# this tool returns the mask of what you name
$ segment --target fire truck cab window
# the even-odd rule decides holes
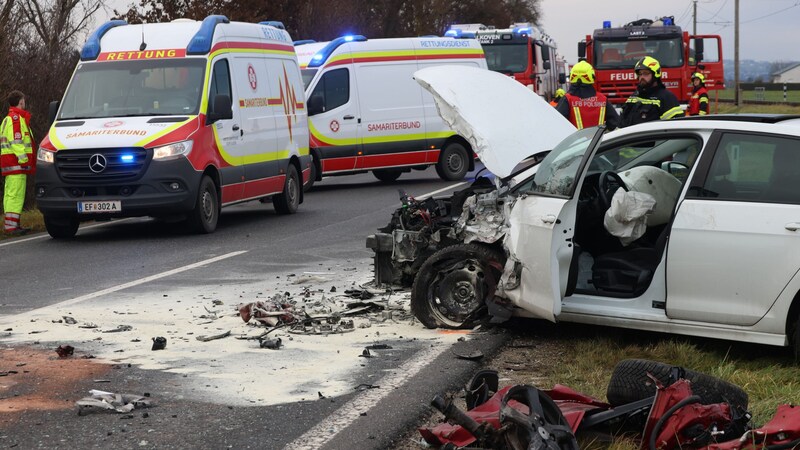
[[[483,47],[487,63],[489,70],[507,74],[520,73],[526,71],[528,60],[528,46],[524,43],[484,45]]]
[[[679,67],[683,65],[683,44],[681,38],[674,38],[640,40],[638,41],[625,40],[611,41],[597,41],[595,52],[596,69],[633,69],[637,61],[646,56],[651,56],[659,60],[662,67]]]
[[[310,104],[315,103],[319,103],[323,105],[323,111],[329,111],[348,103],[350,95],[349,70],[343,68],[333,70],[326,73],[322,76],[308,100]],[[318,98],[322,100],[315,100]]]

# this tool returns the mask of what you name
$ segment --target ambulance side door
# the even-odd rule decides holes
[[[283,108],[280,98],[270,84],[277,84],[276,76],[272,76],[267,72],[266,58],[257,55],[237,54],[232,58],[234,83],[240,90],[238,101],[241,116],[242,152],[245,181],[243,198],[253,198],[275,192],[268,187],[268,178],[280,176],[280,169],[274,162],[276,152],[277,128],[274,110]],[[280,184],[276,178],[276,184]]]
[[[224,56],[216,58],[212,61],[208,95],[208,111],[213,110],[213,104],[217,95],[228,95],[232,103],[232,119],[219,119],[211,125],[216,147],[222,160],[227,164],[221,164],[220,170],[222,197],[221,204],[242,199],[244,174],[243,157],[241,119],[236,86],[232,81],[231,74],[231,64],[230,59]]]
[[[358,129],[360,120],[360,111],[355,84],[355,75],[351,65],[328,67],[316,78],[316,83],[312,88],[307,100],[311,146],[317,148],[323,173],[351,171],[355,168],[357,155],[361,148],[358,136]]]

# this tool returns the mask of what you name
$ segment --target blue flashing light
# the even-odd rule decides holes
[[[447,30],[444,35],[446,37],[459,37],[461,34],[461,29],[449,29],[451,30]]]
[[[611,28],[611,21],[603,21],[603,28],[606,29]]]
[[[119,26],[127,25],[126,20],[113,20],[105,23],[96,29],[89,38],[88,38],[81,51],[81,60],[84,61],[95,60],[99,55],[101,49],[100,42],[103,35],[112,28]]]
[[[665,26],[670,26],[674,25],[673,20],[674,19],[666,17],[662,19]]]
[[[312,56],[311,60],[308,65],[309,68],[319,67],[327,60],[336,48],[348,42],[360,42],[367,41],[367,38],[361,35],[349,35],[337,38],[331,41],[324,47]]]
[[[219,23],[230,23],[229,19],[225,16],[221,15],[212,15],[207,17],[203,20],[199,30],[192,38],[187,48],[187,54],[192,55],[198,55],[207,54],[210,52],[215,28]]]
[[[121,161],[124,163],[129,163],[134,162],[134,155],[132,154],[124,154],[120,156]]]
[[[514,30],[517,34],[530,34],[531,30],[531,28],[529,27],[519,27]]]
[[[294,46],[298,46],[307,44],[316,43],[316,41],[311,39],[306,39],[308,40],[297,40],[293,42]]]
[[[258,25],[264,25],[273,27],[281,30],[285,30],[285,26],[282,22],[278,21],[263,21],[258,23],[260,24]]]

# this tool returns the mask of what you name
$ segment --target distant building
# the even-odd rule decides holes
[[[787,67],[781,70],[774,72],[772,76],[773,83],[800,83],[800,62],[787,66]]]

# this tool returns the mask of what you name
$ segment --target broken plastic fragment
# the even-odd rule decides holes
[[[89,390],[90,397],[86,397],[76,402],[78,408],[78,414],[83,415],[93,410],[112,410],[119,413],[129,413],[132,409],[150,406],[151,400],[143,396],[128,394],[120,394],[97,390]]]
[[[153,339],[152,337],[153,342],[152,349],[150,349],[154,351],[157,350],[164,350],[167,344],[167,339],[164,337],[154,337]]]

